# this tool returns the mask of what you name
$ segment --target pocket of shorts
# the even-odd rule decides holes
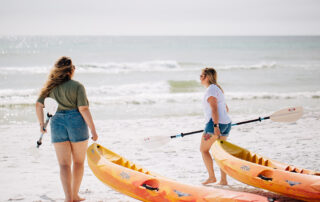
[[[229,134],[229,133],[231,129],[231,123],[227,124],[223,124],[223,127],[219,130],[221,130],[221,134]]]
[[[79,113],[80,114],[75,114],[69,115],[67,121],[69,122],[68,125],[71,128],[78,128],[80,127],[81,129],[82,125],[86,124],[81,114]]]

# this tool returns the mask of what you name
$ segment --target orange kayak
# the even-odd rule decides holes
[[[187,202],[210,201],[217,201],[221,202],[228,201],[269,201],[266,197],[249,193],[232,191],[202,186],[195,186],[179,183],[161,176],[155,173],[153,173],[131,162],[117,154],[105,148],[98,144],[94,143],[87,149],[87,157],[89,166],[97,178],[105,184],[117,191],[139,200],[144,201],[153,201],[160,202],[171,201]]]
[[[310,170],[297,168],[256,154],[238,146],[225,141],[216,141],[212,147],[212,153],[215,160],[221,169],[225,171],[228,175],[243,183],[260,188],[291,197],[297,199],[308,201],[320,201],[320,173]]]

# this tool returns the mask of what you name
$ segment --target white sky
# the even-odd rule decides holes
[[[320,0],[0,0],[0,35],[320,35]]]

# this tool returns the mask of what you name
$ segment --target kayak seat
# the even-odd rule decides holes
[[[113,153],[102,149],[101,150],[99,146],[98,149],[98,150],[100,154],[110,161],[114,163],[119,164],[123,158],[121,156],[117,155],[116,155]]]
[[[236,158],[241,158],[243,151],[241,148],[233,147],[226,147],[228,148],[224,148],[226,152],[232,155],[233,156],[238,157]]]
[[[110,162],[136,171],[149,175],[151,174],[150,172],[145,170],[142,168],[137,166],[136,164],[132,163],[124,158],[116,154],[111,151],[104,149],[101,148],[100,145],[97,145],[98,152],[107,160]],[[101,163],[101,165],[97,165],[103,167],[105,166],[104,163]]]
[[[223,146],[226,152],[237,158],[238,158],[254,163],[265,166],[269,166],[269,164],[270,164],[268,160],[264,160],[264,158],[256,154],[251,154],[251,152],[247,150],[243,149],[239,147],[233,146]]]

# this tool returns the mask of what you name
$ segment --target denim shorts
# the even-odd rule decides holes
[[[86,140],[89,138],[89,134],[87,125],[84,120],[82,116],[78,110],[74,109],[75,110],[67,110],[59,111],[52,117],[50,127],[51,125],[51,142],[54,143],[69,141],[72,142],[78,142]]]
[[[228,136],[231,129],[231,123],[225,124],[223,124],[219,123],[220,135],[222,136],[226,136],[226,137]],[[213,126],[214,124],[211,118],[208,123],[206,123],[204,131],[205,134],[214,134],[214,128]]]

